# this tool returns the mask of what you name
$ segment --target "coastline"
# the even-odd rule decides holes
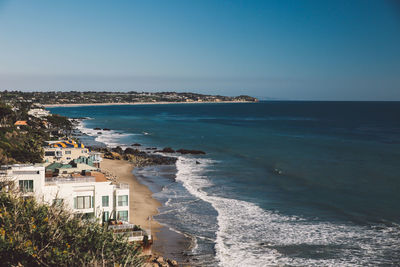
[[[217,101],[219,102],[211,101],[206,101],[202,102],[141,102],[119,103],[114,102],[108,103],[91,103],[71,104],[73,103],[65,104],[46,104],[42,105],[46,108],[61,107],[74,107],[93,106],[104,106],[135,105],[155,105],[176,104],[212,104],[233,103],[237,103],[235,104],[244,103],[257,103],[259,102],[249,101]]]
[[[158,209],[161,205],[161,203],[152,197],[152,193],[148,187],[140,183],[133,174],[134,165],[128,161],[122,160],[112,160],[103,158],[100,168],[105,171],[117,177],[117,181],[121,183],[129,184],[130,197],[129,200],[130,209],[129,214],[129,221],[151,231],[152,235],[156,238],[156,234],[162,226],[156,220],[148,220],[148,218],[158,214]]]
[[[117,177],[118,182],[129,184],[130,199],[129,221],[135,225],[139,225],[145,229],[150,231],[153,241],[150,251],[145,251],[144,254],[151,254],[154,256],[159,256],[176,260],[179,263],[183,265],[187,264],[187,258],[184,253],[191,245],[191,240],[187,237],[181,234],[175,232],[162,225],[152,217],[159,214],[158,208],[162,206],[162,205],[159,201],[152,197],[153,192],[145,185],[139,182],[138,180],[132,172],[135,167],[134,164],[124,160],[113,160],[103,158],[101,165],[101,170],[108,172]],[[153,218],[149,221],[147,218]]]

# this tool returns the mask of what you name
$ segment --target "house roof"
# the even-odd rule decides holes
[[[16,126],[28,125],[27,122],[28,121],[17,121],[13,124]]]
[[[55,162],[51,164],[46,167],[46,170],[49,170],[54,171],[56,169],[65,169],[72,168],[72,165],[68,164],[64,164]]]
[[[90,175],[94,177],[95,177],[96,182],[106,182],[108,181],[106,177],[103,173],[99,172],[90,172]]]
[[[82,148],[86,147],[84,145],[80,143],[76,143],[75,141],[71,140],[63,140],[65,141],[60,141],[56,143],[48,144],[53,147],[68,148]]]

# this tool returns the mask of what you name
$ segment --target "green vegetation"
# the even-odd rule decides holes
[[[104,226],[95,221],[84,220],[73,215],[62,206],[56,205],[51,206],[39,203],[33,198],[24,198],[11,189],[13,183],[2,181],[0,185],[0,207],[0,257],[2,266],[95,266],[99,265],[106,266],[115,266],[115,264],[123,266],[141,266],[146,258],[140,256],[141,249],[137,246],[128,242],[124,235],[115,235]]]
[[[27,102],[20,102],[14,103],[12,107],[3,103],[0,103],[0,165],[19,163],[37,163],[42,162],[43,154],[42,144],[47,140],[55,139],[68,135],[72,128],[71,122],[65,117],[57,115],[52,115],[42,119],[30,116],[28,114],[31,104]],[[27,125],[18,127],[13,124],[17,121],[26,121]]]
[[[235,97],[231,97],[218,95],[208,95],[192,93],[162,92],[156,92],[152,93],[148,92],[137,92],[133,91],[129,92],[97,92],[93,91],[79,92],[75,91],[65,92],[56,91],[46,92],[32,92],[10,91],[4,91],[0,93],[0,99],[5,102],[25,101],[30,103],[53,104],[77,104],[100,103],[129,103],[152,102],[202,102],[239,101],[237,102],[244,101],[257,102],[256,98],[249,96],[243,95]]]

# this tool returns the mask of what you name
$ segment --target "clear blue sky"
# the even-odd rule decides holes
[[[400,2],[379,0],[341,1],[254,1],[220,1],[216,0],[180,1],[53,1],[8,1],[0,0],[0,89],[37,90],[89,90],[188,91],[229,95],[247,94],[256,96],[284,99],[339,100],[400,100]]]

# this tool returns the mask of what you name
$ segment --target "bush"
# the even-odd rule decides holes
[[[24,198],[9,189],[5,191],[6,185],[4,181],[0,185],[0,209],[0,252],[1,266],[35,266],[39,265],[50,266],[92,266],[96,265],[111,266],[118,264],[132,266],[142,266],[144,259],[140,254],[140,246],[129,243],[123,235],[115,235],[104,226],[95,221],[89,221],[75,216],[61,206],[55,205],[51,206],[38,202],[33,198]]]

